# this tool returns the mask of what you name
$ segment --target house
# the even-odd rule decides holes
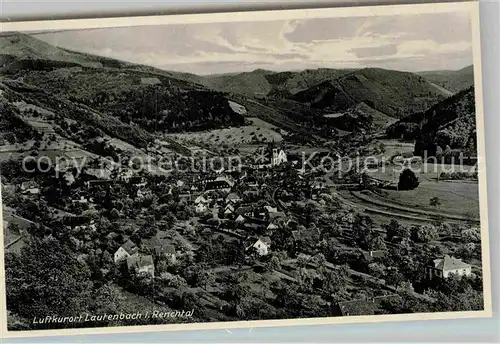
[[[225,215],[229,215],[233,213],[235,209],[234,208],[231,203],[230,203],[226,205],[224,213]]]
[[[253,215],[253,208],[249,206],[242,206],[238,208],[233,212],[237,215],[243,215],[249,217]]]
[[[254,242],[253,245],[248,248],[249,249],[254,248],[260,256],[264,256],[268,254],[271,244],[271,239],[268,237],[261,237]]]
[[[176,259],[176,251],[175,247],[171,243],[171,241],[166,232],[160,230],[156,235],[149,239],[142,241],[144,242],[144,246],[148,247],[152,251],[153,251],[156,256],[161,256],[166,257],[174,263]]]
[[[271,222],[266,228],[268,230],[273,230],[278,229],[278,227],[275,223]]]
[[[166,245],[164,249],[160,252],[163,254],[174,263],[175,263],[176,259],[176,251],[174,246],[172,245]]]
[[[225,176],[220,176],[216,178],[214,179],[216,180],[208,181],[205,187],[205,190],[219,190],[227,192],[229,192],[234,185],[234,182],[227,177]]]
[[[201,204],[199,203],[208,204],[209,202],[209,200],[203,195],[201,195],[197,197],[194,202],[196,204]]]
[[[277,213],[278,211],[276,207],[266,206],[264,206],[264,210],[265,209],[267,213]]]
[[[20,186],[21,192],[24,194],[39,194],[40,192],[40,190],[38,184],[34,181],[24,181]]]
[[[254,176],[248,176],[245,180],[245,182],[246,186],[251,188],[258,187],[259,185],[257,178]]]
[[[246,220],[244,216],[242,215],[238,215],[236,219],[235,220],[236,223],[244,223]]]
[[[310,189],[311,187],[311,198],[313,199],[317,198],[318,195],[325,192],[326,188],[326,186],[324,182],[319,181],[315,181],[311,184]]]
[[[135,254],[126,258],[127,260],[127,265],[128,269],[133,271],[137,274],[145,273],[151,276],[149,277],[154,277],[154,267],[153,258],[151,255]]]
[[[123,244],[114,254],[114,262],[117,263],[133,255],[137,254],[138,250],[138,249],[137,245],[130,240],[129,240]]]
[[[426,276],[430,279],[436,278],[447,278],[451,275],[460,276],[471,276],[471,265],[466,263],[459,259],[446,255],[442,258],[433,260],[425,269]]]
[[[230,193],[226,198],[226,203],[231,204],[236,204],[240,202],[241,200],[241,198],[235,193]]]

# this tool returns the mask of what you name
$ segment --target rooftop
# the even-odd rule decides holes
[[[138,255],[134,255],[127,258],[127,265],[129,269],[134,268],[140,268],[148,266],[154,265],[153,261],[153,257],[150,255],[144,255],[140,254]]]
[[[464,269],[469,268],[472,266],[468,264],[459,259],[445,255],[444,258],[438,259],[433,260],[434,268],[441,270],[449,270]]]
[[[123,249],[129,254],[131,255],[137,252],[138,250],[138,248],[136,244],[130,240],[128,240],[120,247]]]

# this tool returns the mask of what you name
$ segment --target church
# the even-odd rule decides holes
[[[273,141],[266,146],[268,147],[263,147],[262,152],[261,150],[261,155],[258,160],[258,168],[271,167],[278,166],[288,161],[287,156],[284,150]]]
[[[287,156],[283,149],[274,145],[273,141],[269,146],[268,148],[270,153],[271,159],[271,165],[274,166],[278,166],[282,164],[287,162]]]

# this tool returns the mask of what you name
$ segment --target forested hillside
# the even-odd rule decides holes
[[[314,108],[327,109],[333,111],[341,111],[363,102],[374,109],[392,117],[401,118],[412,113],[424,110],[438,101],[444,99],[444,94],[421,77],[411,73],[387,70],[376,68],[367,68],[351,72],[336,79],[326,81],[296,94],[293,98],[298,101],[308,103]]]
[[[426,150],[428,155],[433,155],[447,149],[456,149],[470,154],[476,151],[476,120],[474,87],[471,87],[437,104],[424,112],[418,113],[405,118],[390,126],[387,130],[387,136],[394,138],[403,138],[409,140],[416,140],[415,153],[420,155]]]

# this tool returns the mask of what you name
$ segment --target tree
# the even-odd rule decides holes
[[[392,219],[390,223],[384,226],[385,230],[386,230],[387,240],[392,241],[395,239],[401,240],[410,238],[410,231],[408,227],[399,223],[397,220]]]
[[[418,177],[415,174],[411,169],[405,169],[400,175],[398,185],[398,189],[401,190],[412,190],[418,187],[419,185]]]
[[[365,215],[357,214],[354,220],[353,227],[354,237],[359,246],[360,247],[366,250],[372,248],[374,235],[373,234],[373,221],[370,217]]]
[[[388,285],[391,285],[397,288],[404,280],[404,276],[397,270],[395,269],[391,269],[387,271],[387,272],[385,280]]]
[[[368,267],[370,274],[376,277],[381,278],[384,276],[385,272],[385,266],[379,263],[370,263],[368,266]]]
[[[310,258],[303,254],[299,254],[299,255],[297,259],[297,265],[300,267],[306,267],[308,265],[309,261]]]
[[[273,255],[267,264],[267,268],[271,271],[273,271],[281,269],[280,261],[278,257]]]
[[[443,156],[443,151],[441,147],[439,146],[436,147],[436,152],[435,154],[437,158],[439,158]]]
[[[111,219],[117,219],[121,216],[120,215],[119,211],[115,208],[114,208],[111,210],[109,215]]]
[[[431,225],[425,225],[421,226],[417,226],[413,227],[413,231],[412,235],[414,241],[426,243],[437,239],[438,237],[438,232],[435,226]]]
[[[382,236],[379,232],[375,232],[371,241],[370,246],[370,250],[384,250],[387,248],[384,240]]]
[[[451,153],[451,147],[448,145],[447,144],[443,153],[444,157],[450,157]]]
[[[33,240],[21,250],[20,255],[7,254],[5,264],[6,270],[7,308],[23,317],[31,318],[38,317],[44,317],[49,314],[57,314],[61,316],[71,316],[88,310],[88,303],[92,298],[90,294],[92,287],[89,270],[83,266],[73,257],[74,253],[64,246],[56,239],[48,237],[40,241]]]
[[[439,198],[437,197],[432,197],[429,202],[429,205],[433,207],[437,207],[436,208],[440,206],[441,204],[441,202]]]
[[[461,238],[463,242],[468,243],[468,242],[479,243],[481,240],[481,233],[480,228],[474,227],[473,228],[467,229],[461,231]]]
[[[379,146],[379,150],[382,154],[386,152],[386,147],[384,143],[382,141]]]

